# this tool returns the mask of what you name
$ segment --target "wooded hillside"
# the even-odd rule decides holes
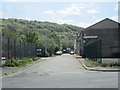
[[[2,23],[1,28],[2,26],[2,33],[4,37],[14,38],[20,40],[25,41],[36,44],[41,47],[47,47],[54,50],[53,51],[52,53],[54,53],[55,48],[56,50],[68,48],[72,48],[73,46],[74,39],[76,38],[76,34],[80,32],[83,28],[71,25],[65,24],[59,24],[51,22],[42,22],[34,20],[35,21],[30,20],[32,21],[27,20],[19,19],[8,18],[10,19],[2,19]]]

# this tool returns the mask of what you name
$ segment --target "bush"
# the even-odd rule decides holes
[[[20,64],[20,62],[19,61],[15,61],[15,66],[19,66]]]
[[[6,60],[5,64],[3,64],[3,66],[14,67],[21,66],[25,66],[33,61],[36,61],[40,58],[36,57],[32,57],[34,58],[25,58],[21,61],[15,60],[17,59]]]
[[[93,66],[99,66],[100,63],[97,61],[92,61]]]
[[[31,62],[32,62],[32,59],[28,58],[24,58],[21,62],[20,60],[20,65],[23,66],[25,66]]]
[[[116,62],[106,63],[101,63],[97,60],[93,60],[86,58],[85,63],[88,67],[93,67],[97,66],[106,67],[120,67],[120,62]]]
[[[86,61],[85,62],[88,67],[91,67],[100,66],[100,62],[95,60],[86,59]]]
[[[48,51],[47,50],[44,54],[45,57],[49,57],[50,55]]]
[[[106,67],[107,65],[108,64],[104,63],[100,65],[103,67]]]
[[[105,63],[101,64],[101,66],[106,67],[119,67],[120,65],[120,63],[118,62],[112,62],[110,63]]]
[[[39,57],[33,57],[32,60],[35,61],[39,60]]]
[[[19,61],[14,59],[10,59],[12,60],[6,60],[5,64],[2,65],[4,66],[12,67],[19,66],[20,65]]]

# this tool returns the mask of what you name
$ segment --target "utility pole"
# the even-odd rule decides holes
[[[0,28],[0,67],[2,64],[2,30]]]

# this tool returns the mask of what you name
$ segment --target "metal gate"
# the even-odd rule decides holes
[[[97,40],[99,41],[95,41],[95,42],[84,47],[85,53],[85,57],[90,59],[93,60],[98,60],[98,58],[101,62],[102,56],[102,51],[101,44],[101,40]]]

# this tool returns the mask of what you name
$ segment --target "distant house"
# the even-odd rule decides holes
[[[114,57],[112,58],[120,57],[120,50],[119,50],[120,48],[118,37],[120,33],[119,32],[118,33],[119,29],[120,24],[119,23],[112,20],[108,18],[105,19],[91,26],[88,26],[90,27],[84,29],[79,35],[80,41],[79,39],[80,46],[79,44],[80,48],[78,48],[80,53],[77,53],[80,55],[84,57],[88,57],[86,56],[90,57],[94,56],[95,57]]]

